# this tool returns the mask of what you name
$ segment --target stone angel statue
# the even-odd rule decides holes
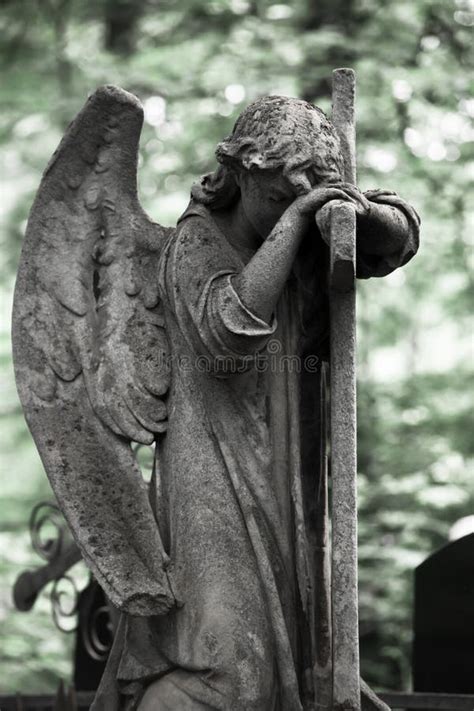
[[[343,181],[340,146],[334,127],[319,108],[298,99],[276,96],[261,97],[242,112],[232,132],[217,148],[218,168],[192,187],[190,203],[174,230],[155,224],[143,211],[137,198],[137,158],[143,111],[137,98],[109,85],[96,91],[70,126],[45,171],[28,223],[15,292],[13,337],[16,378],[25,415],[53,489],[84,558],[114,607],[122,613],[106,670],[93,705],[93,710],[147,710],[298,711],[314,709],[314,641],[310,626],[315,613],[311,542],[320,440],[314,386],[328,357],[328,308],[325,209],[333,200],[351,201],[357,213],[357,276],[383,276],[405,263],[417,252],[419,221],[413,209],[393,192],[373,191],[365,194]],[[155,443],[156,463],[150,486],[144,483],[130,443]]]

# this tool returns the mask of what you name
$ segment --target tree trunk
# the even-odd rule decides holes
[[[129,55],[135,51],[136,32],[138,23],[144,11],[144,0],[105,0],[104,7],[105,39],[105,48],[110,51],[118,54]]]
[[[334,44],[328,48],[326,53],[315,53],[313,48],[304,61],[304,69],[301,75],[305,77],[300,94],[306,100],[312,102],[317,101],[318,97],[331,95],[331,70],[338,67],[352,67],[356,58],[354,51],[349,44]],[[301,31],[306,32],[313,32],[331,27],[335,29],[348,38],[353,37],[359,25],[364,22],[364,17],[356,8],[356,0],[307,0],[306,8],[301,21]]]

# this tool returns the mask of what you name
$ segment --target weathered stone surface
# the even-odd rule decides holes
[[[356,302],[355,287],[356,239],[356,215],[354,206],[347,203],[339,203],[332,206],[330,230],[330,278],[331,416],[332,529],[332,607],[333,659],[333,706],[335,710],[360,711],[358,608],[357,569],[357,488],[356,439]],[[355,77],[352,70],[339,70],[333,74],[333,105],[332,116],[343,147],[346,181],[355,183]]]
[[[331,460],[332,486],[332,609],[333,651],[333,698],[334,708],[358,711],[360,707],[357,574],[357,513],[356,450],[356,388],[355,355],[356,341],[355,281],[354,269],[356,220],[353,206],[340,203],[333,208],[331,231],[331,266],[336,265],[335,251],[338,257],[344,252],[349,258],[346,263],[352,271],[352,289],[348,288],[347,279],[343,285],[344,292],[339,291],[340,276],[331,271],[331,282],[332,290],[330,302],[331,334]]]
[[[18,388],[27,419],[60,504],[84,556],[112,602],[124,612],[93,709],[135,708],[217,709],[237,711],[311,711],[331,704],[331,615],[329,592],[324,418],[329,329],[329,302],[338,293],[332,307],[333,471],[337,479],[333,503],[334,551],[334,707],[359,708],[355,621],[355,395],[353,375],[345,359],[354,357],[354,271],[379,276],[406,262],[416,250],[418,224],[408,205],[392,194],[376,192],[372,201],[352,186],[342,158],[352,143],[340,147],[337,132],[321,111],[298,99],[264,96],[246,109],[217,151],[218,169],[193,187],[191,202],[174,232],[153,224],[143,213],[136,196],[136,156],[142,117],[139,101],[118,89],[109,86],[96,92],[70,128],[46,172],[31,214],[17,281],[13,334]],[[129,446],[132,441],[156,444],[156,467],[148,493]],[[353,257],[356,226],[358,251]]]
[[[175,602],[163,567],[167,562],[145,488],[126,439],[149,443],[166,425],[166,408],[161,398],[167,391],[169,375],[158,366],[167,345],[156,297],[148,298],[165,232],[142,214],[136,195],[137,151],[143,113],[136,98],[112,86],[97,90],[70,127],[47,168],[30,215],[16,285],[13,325],[13,340],[16,380],[25,414],[55,492],[84,557],[113,603],[132,614],[151,614],[166,611]],[[110,119],[118,121],[114,141],[104,142]],[[128,297],[127,285],[130,278],[139,283],[137,299]]]

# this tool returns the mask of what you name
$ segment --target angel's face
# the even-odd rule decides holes
[[[242,170],[239,175],[239,183],[243,210],[249,223],[262,239],[265,240],[285,211],[297,196],[295,189],[281,171],[259,170]]]

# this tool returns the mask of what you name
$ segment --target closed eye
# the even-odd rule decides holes
[[[278,203],[291,202],[292,198],[287,195],[283,194],[275,193],[269,196],[270,201]]]

